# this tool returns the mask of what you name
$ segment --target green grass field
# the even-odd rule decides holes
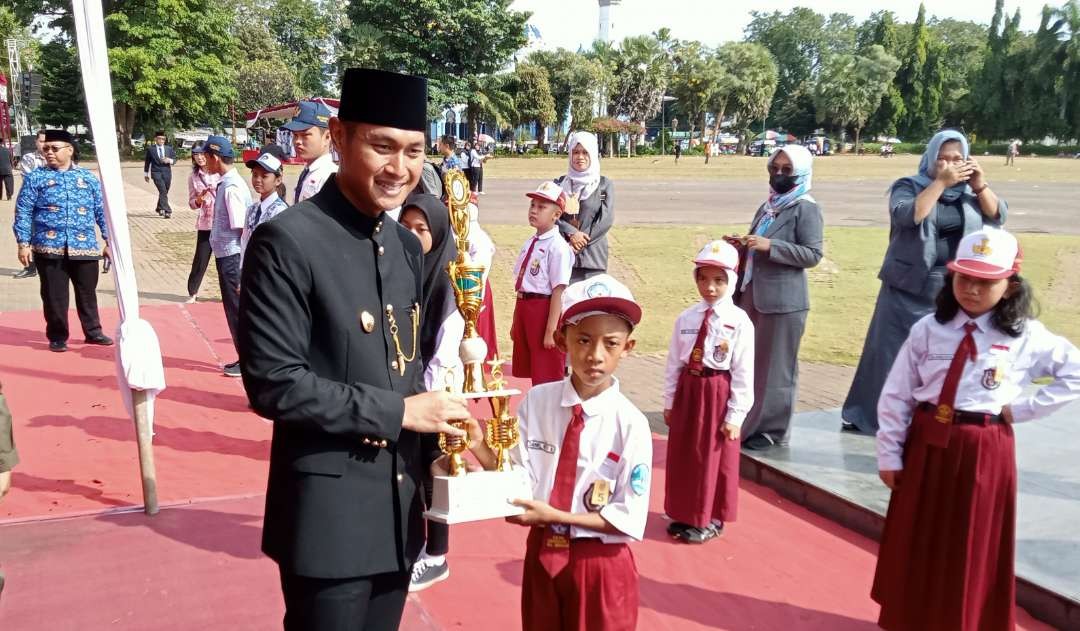
[[[826,228],[826,258],[810,272],[811,308],[801,353],[804,360],[852,366],[858,360],[880,284],[876,277],[888,239],[886,228]],[[692,259],[697,250],[708,241],[744,227],[726,226],[658,227],[617,227],[610,232],[612,257],[609,272],[629,285],[646,313],[636,333],[640,353],[665,352],[676,315],[698,299],[692,276]],[[1025,254],[1024,274],[1032,284],[1042,307],[1041,320],[1054,332],[1080,342],[1080,278],[1067,271],[1066,262],[1080,257],[1080,236],[1020,235]],[[522,243],[531,234],[529,228],[499,225],[486,228],[499,248],[491,276],[501,346],[509,348],[508,335],[513,307],[511,268]]]

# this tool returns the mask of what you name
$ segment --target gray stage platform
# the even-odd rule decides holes
[[[1059,628],[1080,629],[1080,439],[1080,404],[1074,404],[1046,419],[1015,426],[1019,475],[1017,549],[1018,601],[1033,615]],[[743,452],[743,475],[777,489],[782,493],[871,537],[878,538],[889,497],[888,489],[878,480],[874,438],[840,432],[839,409],[801,413],[795,417],[791,446],[765,453]]]

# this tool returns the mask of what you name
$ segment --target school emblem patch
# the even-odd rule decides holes
[[[722,340],[714,347],[713,360],[718,363],[722,363],[727,359],[729,351],[729,344],[727,340]]]
[[[531,263],[530,268],[530,274],[534,276],[539,275],[541,268],[540,262],[538,259],[534,259]]]
[[[1001,385],[1001,381],[998,370],[994,368],[987,368],[983,373],[981,383],[984,388],[990,390],[996,389]]]
[[[702,361],[703,357],[703,350],[700,348],[693,348],[690,358],[692,362],[697,363]]]
[[[637,495],[642,495],[648,491],[649,487],[649,469],[648,465],[642,463],[637,465],[632,469],[630,481],[631,490]]]
[[[611,293],[607,285],[601,282],[595,282],[586,289],[586,293],[589,298],[609,297]]]

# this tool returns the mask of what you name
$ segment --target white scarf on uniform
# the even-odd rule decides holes
[[[597,137],[592,132],[578,131],[571,134],[568,141],[569,164],[567,174],[560,184],[562,189],[570,196],[577,194],[579,202],[587,199],[596,191],[600,183],[600,169],[598,145]],[[574,168],[573,159],[573,151],[576,145],[581,145],[586,151],[590,158],[590,167],[584,171],[579,171]]]

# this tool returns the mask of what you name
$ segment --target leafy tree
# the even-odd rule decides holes
[[[973,90],[973,100],[975,119],[975,129],[979,135],[989,138],[999,138],[1004,106],[1004,67],[1007,55],[1007,51],[1002,38],[1002,23],[1004,19],[1004,0],[996,0],[995,11],[987,35],[987,51],[982,68]]]
[[[716,55],[727,72],[727,77],[718,93],[716,104],[718,125],[727,113],[731,116],[733,129],[741,134],[741,150],[750,136],[750,124],[755,120],[764,119],[768,113],[778,86],[779,74],[776,62],[767,48],[760,44],[732,42],[722,45]]]
[[[609,111],[613,111],[616,116],[624,117],[631,122],[643,124],[658,113],[671,76],[671,60],[661,42],[654,37],[646,36],[626,37],[621,43],[610,70],[612,79],[609,96]],[[631,135],[629,146],[632,155],[637,141],[636,135]]]
[[[466,111],[470,127],[469,135],[472,139],[480,134],[480,121],[492,122],[497,129],[504,130],[510,128],[517,115],[512,88],[514,77],[510,72],[480,77],[471,77],[468,91],[469,97],[466,103]]]
[[[1080,0],[1068,0],[1059,8],[1052,11],[1053,22],[1048,29],[1056,39],[1059,45],[1053,50],[1055,59],[1060,61],[1060,76],[1057,102],[1059,119],[1061,123],[1061,132],[1067,137],[1080,140]]]
[[[827,46],[824,35],[826,23],[825,17],[805,7],[796,7],[786,14],[778,12],[768,13],[751,11],[752,18],[745,30],[745,40],[763,45],[773,55],[779,74],[776,96],[772,109],[777,110],[784,108],[803,84],[812,80],[821,64],[823,51]]]
[[[670,91],[675,98],[678,109],[687,120],[691,138],[698,124],[703,131],[706,126],[706,116],[713,108],[718,96],[718,92],[726,79],[726,69],[715,55],[701,43],[695,41],[680,44],[674,51],[674,70],[670,87]]]
[[[881,46],[885,52],[895,57],[901,56],[901,42],[894,14],[889,11],[879,11],[871,16],[863,25],[859,37],[859,54],[865,54],[874,45]],[[880,105],[866,125],[870,131],[892,136],[897,133],[897,126],[906,113],[905,103],[895,80],[890,82],[882,98]]]
[[[42,74],[41,105],[34,114],[42,124],[64,127],[87,124],[87,114],[80,67],[76,48],[62,35],[41,46],[40,70]]]
[[[301,93],[292,69],[280,58],[248,60],[244,62],[238,67],[237,94],[235,104],[237,113],[252,111],[299,98]]]
[[[941,118],[941,101],[943,74],[942,61],[944,54],[940,45],[931,41],[929,29],[926,24],[925,6],[921,4],[896,81],[905,108],[897,123],[898,132],[908,138],[925,138],[931,130],[939,126]]]
[[[825,24],[823,33],[821,54],[823,59],[832,54],[850,54],[856,52],[856,42],[858,30],[854,17],[848,14],[839,12],[830,14]]]
[[[983,64],[986,51],[985,28],[972,22],[949,19],[939,20],[935,19],[930,21],[929,26],[932,41],[940,43],[947,52],[942,59],[942,116],[945,126],[963,128],[971,125],[973,105],[971,95],[972,87]]]
[[[820,115],[833,120],[843,126],[852,125],[855,133],[856,152],[860,150],[861,132],[871,114],[877,109],[883,95],[895,76],[900,63],[896,58],[886,53],[882,46],[874,45],[869,47],[864,55],[834,55],[827,60],[818,80],[815,92],[815,101]]]
[[[540,146],[546,145],[546,127],[556,121],[555,105],[547,70],[538,65],[525,62],[517,65],[514,71],[514,83],[516,124],[522,125],[531,124],[535,126],[537,139]]]
[[[599,97],[599,91],[604,82],[604,73],[601,63],[582,54],[560,48],[554,51],[535,51],[526,58],[528,62],[545,68],[548,72],[551,89],[555,104],[556,119],[555,124],[561,130],[568,119],[574,127],[583,127],[592,117],[592,110]]]
[[[432,109],[437,110],[442,106],[466,101],[470,77],[488,75],[505,69],[514,53],[526,44],[525,25],[530,13],[511,10],[512,0],[431,0],[403,2],[399,0],[347,0],[345,11],[347,20],[339,32],[340,53],[337,70],[359,65],[426,76],[429,81],[429,100]]]
[[[325,52],[332,49],[333,43],[330,15],[317,0],[276,0],[268,14],[269,20],[268,26],[284,53],[286,62],[293,70],[303,96],[320,96],[326,93],[330,67]]]

